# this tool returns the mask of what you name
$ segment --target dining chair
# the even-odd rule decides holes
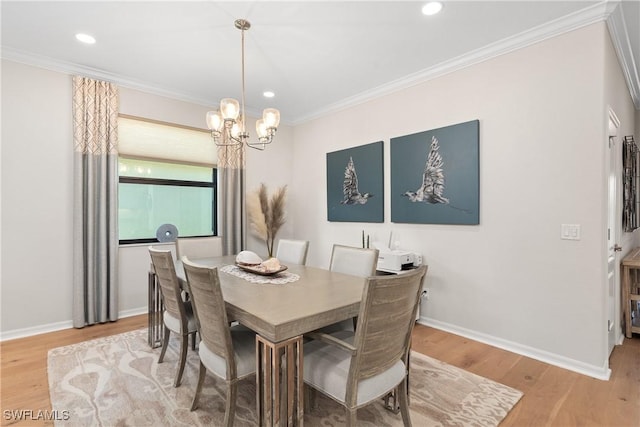
[[[309,241],[302,240],[280,239],[277,246],[276,257],[280,261],[286,264],[287,263],[302,265],[306,265],[306,259],[309,245]]]
[[[354,247],[343,245],[333,244],[329,270],[336,272],[362,277],[367,277],[375,275],[379,251],[378,249],[374,249]],[[354,330],[357,322],[357,317],[350,320],[346,320],[323,328],[322,332],[328,333],[340,330]]]
[[[179,387],[186,361],[188,346],[188,337],[192,334],[193,346],[195,350],[195,336],[197,329],[191,302],[182,300],[180,285],[176,273],[172,254],[170,250],[160,250],[150,247],[149,251],[156,276],[159,283],[164,307],[163,315],[164,333],[161,352],[157,363],[162,363],[168,346],[171,331],[180,336],[181,347],[180,358],[174,386]]]
[[[218,236],[209,236],[207,237],[178,237],[176,240],[176,258],[181,260],[184,255],[193,260],[200,258],[223,256],[222,238]]]
[[[227,387],[224,426],[232,426],[234,422],[237,393],[237,382],[245,377],[256,374],[256,361],[255,356],[256,346],[255,333],[242,326],[229,326],[217,268],[200,266],[189,261],[186,256],[182,260],[193,303],[195,315],[198,321],[198,329],[200,334],[199,355],[200,360],[198,381],[191,408],[193,412],[197,407],[207,370],[226,382]]]
[[[304,381],[308,386],[325,394],[345,407],[347,412],[347,426],[355,426],[357,409],[385,396],[396,389],[404,426],[412,426],[408,408],[408,364],[411,336],[423,281],[427,267],[422,266],[410,272],[399,275],[368,277],[363,293],[356,332],[340,331],[330,334],[316,332],[308,335],[312,340],[304,344]]]
[[[379,251],[378,249],[374,249],[354,247],[344,245],[334,244],[332,250],[329,270],[362,277],[366,277],[375,275]]]

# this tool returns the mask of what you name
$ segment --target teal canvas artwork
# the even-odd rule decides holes
[[[391,139],[390,153],[391,189],[391,221],[399,223],[446,224],[475,225],[479,224],[479,120],[466,122]]]
[[[327,153],[327,221],[352,222],[384,222],[384,184],[383,161],[383,141],[373,143],[333,152]]]

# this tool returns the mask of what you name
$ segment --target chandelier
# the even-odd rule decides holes
[[[268,108],[263,111],[263,117],[256,122],[256,130],[258,137],[258,142],[249,142],[249,134],[245,128],[246,121],[245,114],[245,56],[244,52],[245,42],[245,31],[250,28],[250,23],[243,19],[239,19],[234,22],[237,29],[241,30],[242,76],[242,95],[241,104],[235,99],[227,98],[221,99],[219,110],[207,112],[206,116],[207,126],[211,132],[214,141],[217,146],[242,146],[243,143],[252,148],[264,150],[266,145],[271,143],[279,125],[280,117],[279,111],[274,108]]]

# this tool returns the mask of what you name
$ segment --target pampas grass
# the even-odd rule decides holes
[[[247,208],[251,230],[254,234],[265,241],[269,257],[273,257],[275,237],[280,228],[284,225],[286,219],[285,215],[286,185],[277,189],[269,200],[266,184],[262,183],[258,189],[247,196]]]

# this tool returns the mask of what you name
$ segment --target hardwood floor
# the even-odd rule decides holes
[[[609,381],[602,381],[468,339],[435,329],[418,325],[414,330],[412,348],[422,353],[522,391],[524,395],[500,426],[578,426],[635,427],[640,426],[640,338],[626,339],[622,345],[615,348],[610,359],[612,374]]]
[[[414,330],[413,349],[469,371],[523,391],[524,395],[500,426],[604,426],[609,427],[640,426],[640,338],[628,339],[614,350],[610,362],[612,373],[610,381],[598,380],[442,331],[417,324]],[[145,327],[147,323],[146,315],[122,319],[113,323],[92,326],[81,329],[71,329],[0,343],[2,425],[31,426],[53,425],[52,421],[14,420],[11,415],[15,410],[31,410],[35,417],[39,410],[51,411],[47,374],[47,353],[49,349]]]
[[[0,396],[2,413],[2,426],[8,425],[23,426],[53,426],[53,421],[25,419],[17,421],[11,412],[21,410],[32,411],[32,415],[21,413],[29,418],[38,418],[38,410],[51,411],[47,372],[47,355],[49,349],[142,328],[147,326],[147,315],[142,315],[121,319],[116,322],[90,326],[80,329],[70,329],[19,339],[11,340],[0,343],[1,372]]]

